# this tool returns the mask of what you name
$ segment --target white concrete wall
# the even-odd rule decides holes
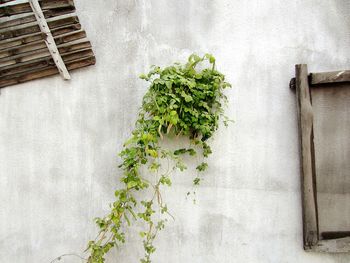
[[[47,262],[64,253],[81,252],[85,247],[87,241],[95,236],[96,229],[92,219],[105,214],[118,184],[117,154],[130,133],[146,86],[137,76],[153,64],[166,65],[174,61],[183,61],[194,51],[199,53],[212,52],[217,58],[219,70],[225,73],[234,87],[228,94],[230,99],[229,114],[236,123],[219,131],[213,144],[214,153],[210,160],[210,168],[203,183],[197,191],[197,206],[184,197],[192,183],[187,174],[176,176],[173,187],[165,197],[177,221],[171,222],[156,242],[158,249],[154,256],[154,262],[171,263],[187,262],[202,263],[350,263],[350,255],[338,255],[305,253],[302,248],[302,233],[298,141],[295,96],[288,88],[289,80],[294,74],[294,63],[307,63],[311,72],[350,69],[350,2],[346,0],[295,0],[291,1],[273,0],[196,0],[75,0],[79,16],[96,53],[97,65],[72,73],[73,80],[64,83],[58,76],[0,90],[0,263],[30,263]],[[107,262],[135,263],[143,253],[137,227],[128,236],[129,240],[122,250],[113,253]],[[81,262],[77,259],[71,258],[61,262]]]

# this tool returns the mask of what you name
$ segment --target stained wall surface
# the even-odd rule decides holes
[[[132,129],[142,97],[148,87],[136,77],[154,64],[164,66],[175,61],[184,61],[193,51],[202,54],[209,51],[217,57],[218,69],[226,74],[233,87],[228,93],[230,103],[227,112],[236,122],[228,128],[221,128],[212,143],[214,153],[209,161],[210,167],[203,182],[197,191],[196,204],[185,198],[192,181],[189,173],[175,176],[172,187],[164,196],[176,219],[170,222],[157,241],[154,262],[177,263],[181,262],[206,263],[350,263],[350,254],[341,255],[304,253],[302,246],[302,231],[298,140],[295,95],[288,87],[289,81],[294,74],[294,64],[307,63],[311,72],[330,71],[350,68],[350,2],[346,0],[331,0],[327,1],[307,0],[280,1],[184,0],[169,1],[159,0],[75,0],[79,17],[93,45],[97,60],[96,66],[73,72],[71,81],[65,82],[58,76],[2,89],[0,100],[0,263],[28,263],[49,262],[57,256],[67,253],[80,253],[97,232],[91,219],[105,214],[118,186],[118,153]],[[109,257],[107,262],[136,263],[143,253],[139,232],[143,225],[137,225],[129,232],[127,244]],[[76,258],[66,258],[64,262],[81,262]]]

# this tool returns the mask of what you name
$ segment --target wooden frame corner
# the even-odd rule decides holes
[[[319,231],[318,211],[317,200],[316,177],[314,138],[314,126],[313,122],[314,114],[312,106],[312,99],[310,89],[310,85],[315,85],[329,83],[346,82],[350,81],[350,71],[345,71],[322,73],[308,74],[307,64],[299,64],[295,66],[295,79],[292,79],[290,87],[295,88],[296,92],[297,107],[300,139],[301,165],[301,184],[302,204],[303,226],[303,239],[304,249],[307,251],[328,252],[335,253],[350,252],[350,236],[340,238],[328,239],[321,239]]]

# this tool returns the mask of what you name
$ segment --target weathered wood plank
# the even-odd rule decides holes
[[[56,67],[51,67],[53,68],[47,68],[32,72],[24,74],[21,75],[16,78],[6,79],[0,79],[0,88],[4,88],[4,87],[13,85],[25,82],[32,80],[49,76],[58,74],[58,71]],[[95,57],[94,56],[92,57],[84,58],[73,61],[67,62],[66,66],[68,70],[72,70],[92,65],[94,65],[96,61]]]
[[[65,53],[75,51],[77,50],[88,49],[92,48],[91,43],[88,41],[81,41],[83,42],[75,43],[75,42],[67,44],[61,45],[59,47],[59,52],[61,53]]]
[[[18,28],[12,30],[1,32],[0,37],[0,41],[9,39],[17,37],[35,33],[41,32],[39,25],[35,23],[31,24],[33,25],[28,26],[26,25],[25,27],[21,26]],[[47,22],[48,26],[49,29],[53,29],[64,26],[68,25],[77,24],[79,23],[79,20],[77,16],[72,16],[70,17],[66,17],[57,19],[50,21]]]
[[[38,50],[45,48],[46,48],[46,45],[44,40],[40,39],[39,41],[31,42],[33,43],[23,45],[18,47],[6,49],[2,51],[0,51],[0,59],[5,58],[10,58],[13,56],[20,54],[25,54],[26,52]]]
[[[33,72],[33,71],[49,67],[54,67],[55,65],[50,55],[46,57],[13,65],[6,67],[0,68],[0,77],[3,79],[9,79],[17,77],[19,73]],[[92,49],[85,49],[83,50],[75,51],[62,54],[62,58],[65,63],[75,60],[83,58],[90,57],[94,56]]]
[[[33,11],[40,28],[42,33],[46,35],[44,40],[47,47],[52,57],[61,76],[66,80],[67,80],[71,79],[70,75],[65,65],[59,52],[56,44],[54,39],[44,15],[38,0],[29,0],[29,3]]]
[[[315,73],[310,73],[309,78],[310,85],[311,85],[315,86],[323,84],[339,83],[346,82],[350,82],[350,70],[344,70],[342,71],[327,72]],[[293,91],[295,88],[295,78],[292,78],[290,82],[289,88],[290,87]]]
[[[75,40],[82,39],[86,37],[87,37],[86,32],[84,30],[80,30],[78,31],[62,35],[56,36],[54,36],[55,41],[57,45],[59,45],[70,42]]]
[[[321,235],[322,239],[326,240],[331,239],[337,239],[341,238],[350,237],[350,231],[339,231],[337,232],[334,231],[330,232],[322,232]]]
[[[9,2],[16,1],[14,0],[0,0],[0,4],[3,4]]]
[[[46,57],[51,54],[47,48],[42,48],[44,49],[41,49],[15,55],[11,57],[3,58],[0,59],[0,67],[3,67],[20,63],[33,60],[36,59]],[[88,41],[84,41],[82,42],[77,42],[79,43],[74,42],[63,44],[58,46],[58,52],[61,54],[69,52],[74,51],[91,48],[91,43]]]
[[[307,249],[307,250],[315,252],[319,252],[336,253],[349,253],[350,251],[350,237],[345,237],[347,238],[343,238],[328,240],[319,240],[317,244],[316,245],[312,247]]]
[[[311,75],[310,80],[311,78],[311,85],[326,84],[333,83],[346,82],[350,82],[350,70],[345,70],[341,71],[328,72],[318,73],[313,73],[309,74]]]
[[[19,3],[21,4],[17,4],[5,6],[1,6],[0,9],[0,17],[10,16],[20,14],[27,13],[31,13],[32,11],[31,7],[30,7],[29,3]],[[72,0],[41,0],[40,3],[42,10],[47,10],[67,7],[74,8],[74,4]]]
[[[7,28],[21,25],[37,21],[33,13],[32,15],[21,16],[17,18],[11,19],[8,20],[0,23],[0,29],[4,29]],[[49,10],[44,11],[44,15],[46,19],[63,15],[67,14],[72,13],[75,11],[75,7],[66,7],[62,8]]]
[[[296,89],[300,136],[301,156],[301,178],[302,196],[303,218],[304,248],[307,249],[315,246],[318,242],[318,229],[317,206],[316,189],[315,178],[313,146],[313,113],[312,109],[308,78],[307,65],[301,64],[303,65],[296,65]]]
[[[5,58],[10,58],[13,56],[20,54],[25,54],[28,52],[47,48],[44,39],[40,39],[40,40],[32,42],[28,44],[24,44],[16,47],[12,47],[7,49],[0,50],[0,59]],[[87,36],[86,35],[85,31],[81,30],[82,31],[78,31],[71,33],[59,36],[54,37],[56,45],[60,45],[66,43],[85,38]]]
[[[40,32],[14,38],[8,39],[1,41],[0,42],[0,50],[9,49],[7,48],[15,47],[26,44],[41,40],[44,40],[45,36],[45,35]],[[77,31],[81,29],[81,25],[78,23],[79,24],[75,24],[59,27],[51,30],[53,36],[60,36],[69,33]]]
[[[289,87],[290,89],[295,90],[296,82],[295,78],[293,78],[290,80]]]

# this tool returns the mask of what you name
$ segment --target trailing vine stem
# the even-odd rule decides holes
[[[215,59],[210,53],[202,57],[192,54],[185,65],[177,63],[163,69],[154,65],[147,75],[143,74],[139,77],[149,82],[149,89],[143,99],[138,118],[130,139],[126,141],[120,154],[122,161],[120,167],[123,172],[121,179],[123,187],[115,191],[115,201],[110,205],[111,210],[104,218],[96,218],[95,221],[100,230],[96,239],[89,242],[86,250],[89,254],[87,263],[104,263],[106,254],[113,248],[125,242],[125,228],[132,225],[132,221],[140,219],[145,222],[146,230],[140,232],[145,252],[144,258],[140,259],[140,263],[150,263],[152,254],[156,249],[153,243],[160,230],[164,228],[168,218],[172,216],[163,200],[161,190],[172,185],[171,175],[175,170],[184,171],[187,167],[183,159],[184,155],[194,156],[200,153],[205,159],[212,153],[207,141],[217,129],[221,116],[226,126],[228,120],[223,109],[228,100],[222,91],[231,85],[225,81],[225,76],[215,69]],[[187,137],[190,141],[190,147],[171,150],[160,143],[165,136],[174,139],[180,137]],[[151,186],[153,190],[150,197],[140,200],[135,197],[135,193],[144,191]],[[153,183],[142,175],[141,167],[147,167],[148,172],[153,175]],[[195,168],[199,172],[204,172],[208,166],[207,162],[202,162]],[[197,65],[206,61],[212,66],[201,70],[196,69]],[[193,181],[194,185],[198,185],[202,179],[197,175]]]

